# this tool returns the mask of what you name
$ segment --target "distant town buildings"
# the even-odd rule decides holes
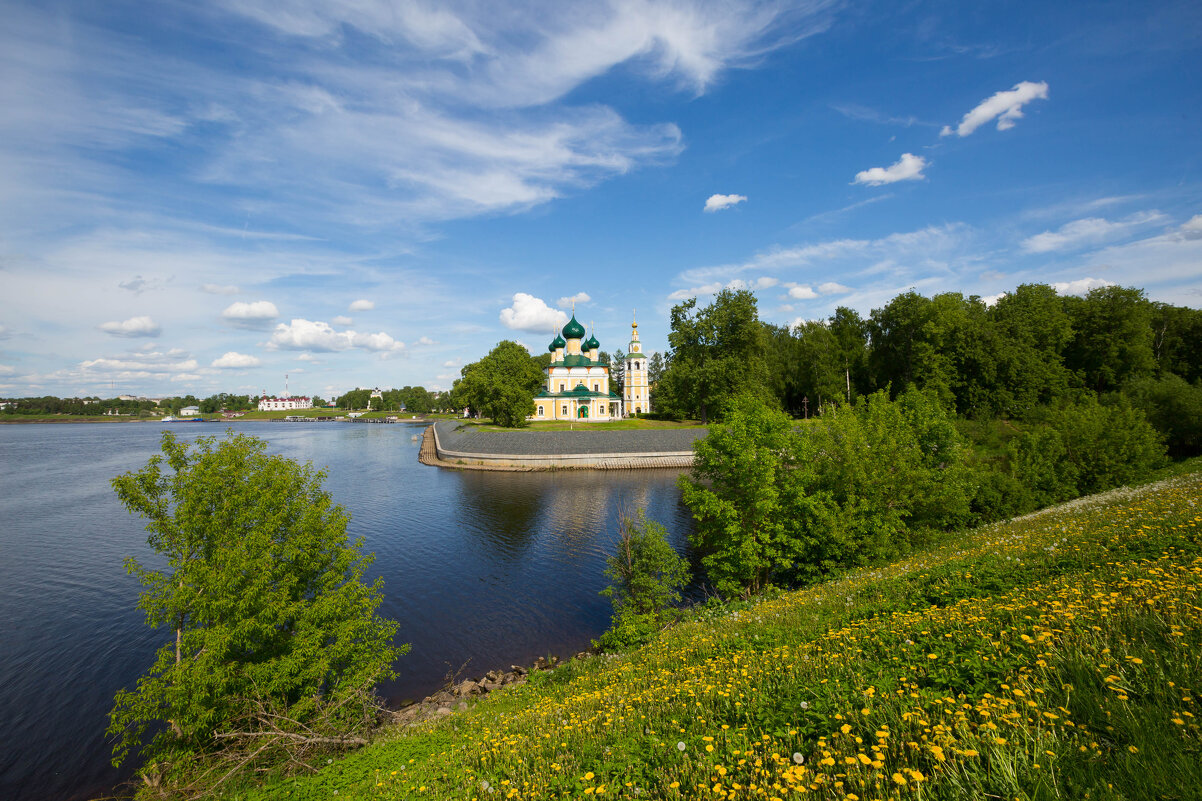
[[[179,415],[182,417],[192,417],[200,415],[200,410],[198,406],[187,406],[180,409]]]
[[[312,401],[310,397],[303,396],[299,397],[268,397],[265,391],[258,404],[258,410],[263,411],[309,409],[313,408]]]

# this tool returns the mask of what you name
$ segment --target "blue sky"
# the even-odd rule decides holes
[[[357,386],[449,388],[459,369],[508,337],[542,353],[572,303],[607,351],[626,346],[633,309],[647,350],[664,350],[671,305],[728,286],[754,289],[763,319],[780,324],[825,317],[842,304],[866,313],[907,289],[995,296],[1025,282],[1049,282],[1068,294],[1106,283],[1143,287],[1153,300],[1202,307],[1202,4],[1182,3],[744,2],[385,2],[381,0],[223,0],[216,2],[0,2],[0,395],[283,393],[336,395]]]

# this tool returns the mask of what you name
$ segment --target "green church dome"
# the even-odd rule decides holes
[[[548,348],[549,352],[553,352],[557,349],[566,347],[566,343],[563,338],[557,335]]]
[[[563,328],[562,333],[565,338],[570,339],[579,339],[583,338],[586,332],[585,328],[578,322],[573,315],[569,323]]]
[[[590,336],[588,340],[583,343],[583,349],[586,350],[599,349],[599,343],[594,336]]]

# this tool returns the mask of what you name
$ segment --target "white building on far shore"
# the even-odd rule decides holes
[[[269,397],[264,393],[258,404],[258,411],[279,410],[288,410],[309,409],[313,408],[312,399],[304,396],[298,397]]]

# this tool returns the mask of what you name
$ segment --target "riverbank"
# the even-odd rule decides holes
[[[693,444],[709,432],[703,427],[639,429],[515,431],[496,431],[449,421],[437,421],[426,429],[419,457],[422,463],[439,467],[479,470],[528,471],[574,469],[610,470],[617,469],[672,468],[678,469],[690,467],[693,461]]]
[[[1194,473],[1143,487],[1116,490],[980,529],[885,567],[855,570],[829,583],[752,602],[692,610],[689,619],[629,654],[584,657],[449,707],[423,724],[387,731],[372,745],[333,761],[314,774],[231,791],[238,799],[412,798],[560,798],[598,795],[635,798],[886,797],[952,799],[971,797],[1175,797],[1202,781],[1198,689],[1202,679],[1202,623],[1195,611],[1202,603],[1201,474]]]

